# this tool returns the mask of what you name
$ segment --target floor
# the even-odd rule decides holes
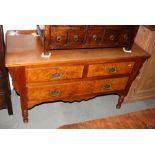
[[[18,97],[14,91],[13,91],[11,96],[12,100],[14,115],[10,116],[8,114],[6,109],[2,110],[0,110],[0,128],[6,129],[55,129],[63,125],[67,124],[76,123],[80,122],[85,121],[113,116],[129,112],[137,111],[150,108],[155,107],[155,99],[144,101],[137,102],[130,104],[126,104],[122,105],[121,109],[115,109],[118,97],[117,95],[110,95],[98,97],[95,98],[87,101],[85,101],[70,103],[56,102],[49,104],[44,104],[37,106],[30,110],[29,111],[29,123],[25,124],[23,123],[21,114],[19,96]]]

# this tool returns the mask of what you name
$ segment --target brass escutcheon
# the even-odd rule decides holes
[[[113,74],[117,72],[117,68],[115,67],[110,67],[112,68],[107,68],[108,75],[109,74]]]
[[[64,74],[62,73],[50,73],[50,77],[51,77],[55,80],[57,80]]]
[[[61,92],[60,90],[50,90],[49,93],[50,95],[54,96],[58,96],[62,93]]]

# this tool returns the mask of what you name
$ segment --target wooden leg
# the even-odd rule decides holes
[[[26,109],[22,111],[23,115],[23,121],[24,123],[28,123],[28,110]]]
[[[10,98],[7,106],[8,106],[8,113],[9,115],[13,115],[12,102],[11,104]]]
[[[21,99],[21,107],[22,111],[23,121],[24,123],[28,123],[28,110],[26,104],[26,102]]]
[[[117,109],[120,109],[125,97],[126,96],[120,95],[118,100],[118,104],[116,106]]]

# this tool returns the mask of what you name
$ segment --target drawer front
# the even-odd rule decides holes
[[[83,70],[84,66],[80,65],[78,66],[71,66],[55,67],[48,67],[32,68],[26,68],[26,78],[27,82],[41,82],[48,81],[63,80],[67,79],[82,78]]]
[[[106,29],[105,32],[103,39],[103,43],[102,41],[103,45],[108,46],[115,46],[113,47],[117,46],[119,38],[120,30],[116,30]]]
[[[6,102],[5,97],[5,95],[4,94],[0,94],[0,109],[2,106],[3,108]]]
[[[81,45],[82,45],[84,41],[85,35],[85,31],[79,31],[75,30],[73,31],[69,31],[68,34],[68,44],[66,45],[71,46],[76,45],[74,46],[78,45],[76,46]]]
[[[85,81],[68,83],[60,84],[52,84],[51,86],[47,85],[37,86],[30,86],[26,89],[28,89],[28,99],[32,101],[39,100],[57,100],[68,97],[73,96],[82,95],[86,95],[96,93],[102,93],[111,91],[124,90],[128,80],[128,76],[124,78],[105,79],[101,80]]]
[[[62,48],[66,46],[67,42],[67,32],[62,30],[63,31],[57,31],[51,32],[51,43],[50,44],[51,48]]]
[[[131,32],[128,30],[122,30],[119,36],[118,43],[120,46],[123,46],[127,45],[130,40],[131,36]]]
[[[134,65],[134,62],[121,62],[119,63],[111,63],[99,64],[89,65],[88,70],[87,78],[88,77],[93,77],[100,76],[109,75],[122,74],[131,73],[132,69]]]
[[[97,30],[88,30],[86,37],[86,44],[90,45],[88,44],[93,45],[100,45],[102,41],[102,38],[104,34],[104,30],[99,30],[101,31]]]

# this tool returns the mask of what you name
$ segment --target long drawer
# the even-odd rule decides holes
[[[123,74],[131,73],[132,70],[134,65],[134,62],[121,62],[117,63],[113,63],[97,64],[90,65],[89,64],[87,77],[94,77],[108,75]]]
[[[121,78],[115,78],[99,80],[94,80],[84,81],[74,82],[59,84],[44,85],[32,86],[32,85],[27,87],[27,91],[28,93],[27,95],[29,100],[33,101],[34,100],[55,100],[67,97],[79,95],[83,95],[97,93],[102,93],[112,91],[122,90],[125,89],[128,79],[128,77],[125,77]]]
[[[83,65],[80,65],[76,66],[64,66],[48,67],[42,67],[30,68],[26,68],[26,80],[28,83],[31,82],[39,82],[52,81],[68,79],[82,78],[83,70],[84,66]]]

